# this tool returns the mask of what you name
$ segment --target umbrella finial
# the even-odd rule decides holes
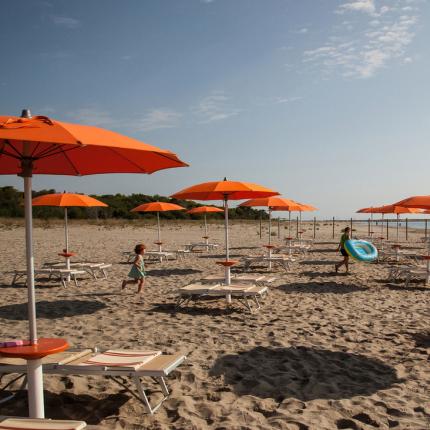
[[[28,119],[32,118],[31,112],[30,109],[23,109],[21,114],[21,118],[28,118]]]
[[[227,179],[228,178],[224,177],[224,181],[227,181]]]

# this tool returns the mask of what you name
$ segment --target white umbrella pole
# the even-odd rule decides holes
[[[301,234],[302,229],[301,225],[302,223],[302,211],[299,211],[299,242],[301,245],[302,233]]]
[[[289,209],[289,219],[288,224],[289,240],[288,238],[289,246],[289,254],[290,256],[292,252],[291,245],[292,238],[291,233],[291,212]]]
[[[160,223],[159,213],[157,210],[157,217],[158,233],[158,244],[159,252],[163,251],[162,250],[161,242],[161,238]]]
[[[226,263],[229,259],[229,234],[228,213],[228,202],[227,195],[224,199],[224,205],[225,227],[225,245],[226,259]],[[225,283],[230,286],[231,282],[230,266],[225,266]],[[231,300],[231,297],[232,296],[228,295],[227,300],[230,304]]]
[[[28,300],[29,335],[31,344],[37,344],[37,332],[36,315],[35,296],[34,273],[34,265],[32,233],[32,186],[31,169],[24,177],[25,224],[26,248],[27,282]],[[42,359],[28,360],[27,363],[29,416],[32,418],[44,418],[43,382],[42,367]]]
[[[399,214],[397,214],[397,218],[396,233],[397,238],[396,240],[398,245],[399,241]]]
[[[69,251],[69,245],[68,226],[68,210],[66,206],[64,209],[65,233],[65,253],[67,254]],[[67,256],[66,259],[66,269],[70,270],[70,257]],[[67,281],[70,282],[70,275],[67,276]]]
[[[206,213],[204,214],[204,218],[205,234],[205,239],[207,247],[208,247],[209,242],[208,239],[207,221]]]
[[[382,214],[381,229],[381,239],[383,239],[384,235],[384,214]]]
[[[370,236],[373,240],[373,212],[369,215],[371,215],[370,230]]]
[[[271,209],[269,206],[269,212],[268,210],[269,216],[269,235],[268,244],[271,245]]]

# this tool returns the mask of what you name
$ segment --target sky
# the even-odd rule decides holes
[[[350,217],[361,207],[392,203],[410,195],[429,194],[430,101],[430,0],[123,0],[29,0],[23,1],[1,0],[0,38],[3,42],[0,72],[0,115],[19,115],[23,108],[63,121],[94,125],[114,130],[175,153],[191,167],[166,170],[149,175],[99,175],[80,177],[35,175],[33,189],[53,188],[62,191],[102,194],[133,193],[169,195],[193,184],[225,178],[258,183],[280,192],[283,196],[318,207],[317,218]],[[13,185],[22,190],[22,179],[14,176],[0,176],[0,186]]]

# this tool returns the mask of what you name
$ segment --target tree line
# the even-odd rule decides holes
[[[109,207],[97,208],[93,208],[73,207],[68,209],[68,216],[72,219],[86,219],[90,218],[107,219],[136,219],[143,216],[148,219],[157,217],[155,213],[141,213],[129,212],[135,207],[141,204],[150,202],[159,201],[177,204],[188,209],[204,205],[192,201],[173,199],[168,197],[157,195],[133,194],[127,195],[119,194],[90,195],[106,204]],[[10,185],[5,187],[0,187],[0,217],[7,218],[17,218],[24,217],[24,194]],[[266,212],[247,207],[229,208],[229,217],[232,219],[259,219],[260,217],[267,218]],[[57,207],[42,207],[33,207],[33,217],[42,219],[59,218],[64,218],[64,209]],[[200,219],[202,215],[191,215],[186,213],[186,211],[169,211],[167,212],[160,212],[160,217],[164,219]],[[47,190],[33,191],[33,198],[45,194],[57,193],[52,189]],[[208,219],[213,218],[221,218],[223,214],[207,214]]]

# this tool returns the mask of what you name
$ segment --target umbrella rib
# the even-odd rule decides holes
[[[8,145],[18,156],[18,158],[21,158],[22,156],[22,154],[16,149],[14,145],[13,146],[9,140],[5,140],[5,145]]]
[[[118,152],[117,152],[115,148],[108,148],[117,155],[125,159],[125,160],[133,165],[138,168],[138,169],[144,173],[147,173],[147,171],[141,167],[136,163],[124,155]],[[146,151],[149,152],[154,152],[152,151]]]
[[[31,154],[31,157],[33,157],[35,152],[36,152],[41,143],[42,142],[37,142],[37,143],[34,149]]]
[[[40,159],[40,158],[44,158],[49,156],[56,151],[61,152],[63,151],[62,147],[64,146],[63,144],[59,145],[53,144],[47,148],[46,149],[41,151],[40,153],[35,156],[36,157]]]
[[[62,153],[66,159],[70,164],[74,171],[75,171],[76,175],[81,176],[80,173],[75,166],[71,160],[66,152],[67,151],[63,151]]]

